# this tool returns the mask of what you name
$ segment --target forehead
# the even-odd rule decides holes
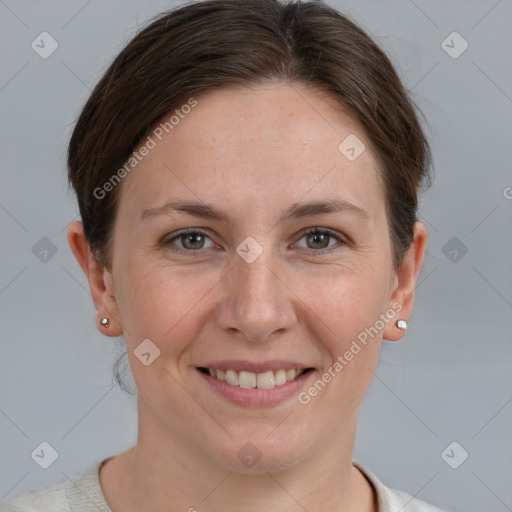
[[[363,206],[374,216],[383,205],[383,190],[379,179],[376,160],[370,144],[360,126],[323,92],[302,84],[276,83],[262,86],[226,87],[207,91],[193,98],[198,102],[192,109],[184,109],[171,126],[149,134],[156,144],[124,181],[122,196],[129,200],[131,209],[139,211],[156,206],[170,198],[187,198],[215,204],[221,202],[225,210],[251,207],[262,213],[305,199],[312,200],[338,196]],[[367,148],[352,162],[339,147],[344,140],[355,135]],[[162,120],[164,124],[171,115],[166,115]]]

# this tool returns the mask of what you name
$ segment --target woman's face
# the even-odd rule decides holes
[[[172,439],[209,461],[242,472],[260,458],[254,469],[274,469],[316,456],[341,441],[352,448],[358,408],[376,368],[383,329],[396,330],[395,321],[406,316],[396,312],[400,307],[399,280],[393,271],[384,192],[377,173],[377,163],[362,129],[320,94],[300,84],[276,84],[249,88],[224,88],[194,97],[198,103],[169,130],[150,137],[157,143],[123,181],[113,235],[111,288],[115,299],[115,317],[121,322],[131,369],[137,386],[141,429],[149,439]],[[245,371],[239,378],[243,385],[259,384],[267,389],[233,386],[237,373],[230,371],[230,384],[204,373],[199,368]],[[306,373],[282,385],[283,371],[295,368],[311,368]],[[313,391],[308,391],[322,375],[329,382]],[[367,146],[355,160],[362,148],[354,136]],[[319,232],[310,234],[304,231],[316,227]],[[336,207],[317,207],[320,202]]]

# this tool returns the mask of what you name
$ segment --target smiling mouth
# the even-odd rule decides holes
[[[244,371],[238,371],[231,369],[214,369],[199,367],[198,370],[207,375],[234,387],[249,388],[268,389],[281,386],[314,369],[312,368],[290,369],[285,369],[271,370],[259,373]]]

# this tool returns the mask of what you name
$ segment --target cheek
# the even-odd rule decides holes
[[[316,318],[315,323],[318,327],[317,336],[320,340],[324,354],[322,371],[326,380],[336,382],[332,388],[336,390],[335,400],[341,403],[357,403],[356,397],[362,399],[373,376],[373,371],[377,365],[380,351],[382,332],[384,324],[380,317],[386,311],[387,281],[378,267],[374,266],[360,271],[339,275],[333,273],[321,279],[315,279],[316,286],[304,287],[311,290],[305,301],[315,313],[311,318]]]
[[[301,403],[312,403],[329,408],[333,423],[339,421],[339,414],[346,415],[349,410],[355,411],[364,397],[371,382],[378,362],[381,344],[383,326],[381,316],[386,310],[386,282],[378,272],[368,270],[364,272],[355,272],[350,275],[337,276],[332,273],[324,278],[315,279],[316,286],[304,287],[304,291],[309,288],[309,294],[304,302],[315,312],[309,315],[309,324],[316,326],[315,336],[321,341],[319,346],[323,354],[323,365],[319,372],[318,378],[301,398]]]
[[[324,273],[309,277],[305,280],[301,287],[304,302],[318,315],[318,322],[325,323],[327,331],[331,333],[341,348],[361,331],[375,323],[386,304],[387,291],[387,282],[381,271],[374,265],[353,269],[338,271],[332,269]]]
[[[151,265],[141,263],[125,267],[122,278],[120,312],[126,339],[132,344],[147,338],[152,339],[159,346],[170,339],[181,339],[180,334],[200,328],[199,318],[207,311],[219,306],[217,297],[225,296],[221,289],[230,280],[217,268],[207,268],[196,265],[184,269],[161,264]],[[298,324],[304,322],[307,329],[316,326],[320,340],[324,340],[326,335],[335,349],[340,350],[363,329],[374,324],[382,310],[386,293],[386,284],[381,271],[374,264],[352,268],[330,265],[298,271],[290,267],[281,275],[286,287],[281,292],[296,310]]]
[[[155,343],[163,354],[179,354],[185,349],[187,341],[195,338],[195,330],[199,328],[199,322],[195,321],[208,300],[208,291],[213,288],[218,280],[210,272],[194,269],[184,270],[161,264],[151,265],[141,263],[137,265],[127,266],[123,278],[122,302],[120,310],[126,342],[133,349],[144,339],[149,339]]]
[[[186,408],[186,399],[180,390],[184,383],[177,385],[175,380],[182,381],[178,366],[185,361],[193,341],[199,337],[201,325],[198,319],[204,306],[201,300],[210,288],[208,279],[201,273],[202,279],[180,272],[174,272],[168,267],[140,265],[138,269],[127,272],[123,281],[123,298],[121,314],[128,358],[133,377],[139,393],[145,397],[148,403],[155,402],[159,410],[167,410],[169,400],[173,403],[181,403]],[[143,353],[150,353],[145,363]]]

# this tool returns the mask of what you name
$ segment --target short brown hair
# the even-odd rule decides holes
[[[384,185],[394,268],[398,267],[412,240],[418,200],[417,190],[425,182],[430,185],[430,149],[410,99],[390,61],[371,38],[351,20],[320,0],[282,2],[278,0],[206,0],[187,4],[159,15],[135,36],[114,60],[92,92],[78,119],[69,144],[68,155],[69,180],[76,192],[85,234],[90,247],[107,269],[111,270],[111,237],[121,185],[116,187],[100,200],[94,192],[111,178],[116,170],[120,169],[151,129],[164,115],[205,90],[226,85],[262,84],[276,80],[307,83],[325,91],[360,124],[378,156]]]

